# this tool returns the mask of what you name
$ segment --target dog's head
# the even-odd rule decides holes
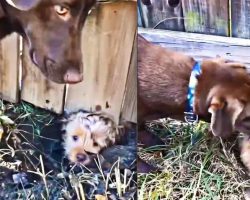
[[[92,159],[92,154],[99,154],[102,149],[115,142],[116,133],[116,129],[112,120],[101,115],[97,114],[92,114],[81,112],[71,114],[69,118],[64,121],[63,129],[65,130],[64,139],[64,145],[65,153],[69,160],[74,163],[80,163],[86,165],[90,163]]]
[[[44,75],[53,81],[59,83],[76,83],[82,81],[83,77],[83,67],[81,51],[81,31],[87,16],[92,6],[95,4],[96,0],[3,0],[0,5],[0,15],[2,20],[1,29],[8,27],[8,32],[10,33],[15,31],[21,34],[27,42],[29,46],[30,57],[35,65],[38,66]]]
[[[233,132],[237,131],[239,132],[250,133],[250,78],[244,65],[236,63],[227,63],[221,59],[216,59],[202,62],[202,75],[198,79],[198,83],[196,92],[195,97],[195,112],[200,113],[204,113],[205,115],[209,113],[211,114],[211,128],[214,135],[226,138],[231,136]]]

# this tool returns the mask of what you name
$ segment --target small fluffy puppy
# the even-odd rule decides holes
[[[120,133],[117,126],[112,118],[106,114],[102,113],[91,113],[83,111],[80,111],[75,113],[70,114],[68,118],[64,120],[63,129],[65,133],[63,138],[64,142],[65,155],[66,155],[70,162],[78,164],[88,165],[91,161],[91,157],[90,154],[98,154],[103,149],[113,144],[118,140]]]

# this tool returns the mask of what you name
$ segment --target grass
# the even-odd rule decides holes
[[[35,107],[25,102],[15,105],[4,102],[0,102],[0,127],[2,131],[0,139],[0,199],[11,200],[15,199],[20,200],[26,199],[33,200],[64,200],[62,199],[70,200],[77,199],[81,200],[90,199],[102,200],[123,198],[134,199],[136,191],[136,182],[135,184],[136,174],[134,169],[121,168],[119,159],[114,163],[110,169],[103,169],[101,163],[101,155],[96,160],[97,167],[95,170],[82,166],[69,165],[64,156],[61,144],[61,132],[56,125],[60,117],[52,113]]]
[[[147,124],[147,129],[158,135],[165,141],[166,145],[144,149],[139,148],[139,154],[141,158],[152,164],[161,168],[162,172],[138,175],[138,183],[139,199],[145,199],[156,200],[160,199],[181,200],[189,199],[194,200],[218,200],[222,199],[229,200],[237,200],[244,199],[245,190],[249,188],[250,184],[249,178],[245,170],[239,161],[238,140],[228,141],[226,142],[212,136],[209,132],[209,127],[207,123],[201,122],[195,125],[191,125],[181,122],[169,119],[163,119],[158,121],[154,121]],[[158,152],[163,151],[164,155]]]

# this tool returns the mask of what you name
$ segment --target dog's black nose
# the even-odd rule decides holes
[[[87,158],[88,157],[84,154],[80,153],[76,155],[76,157],[78,162],[84,162]]]

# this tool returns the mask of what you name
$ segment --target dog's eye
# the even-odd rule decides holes
[[[72,140],[77,141],[78,140],[78,136],[75,135],[71,137],[74,139]]]
[[[99,146],[97,142],[94,142],[93,145],[96,146],[94,147]]]
[[[65,18],[67,18],[69,15],[69,8],[59,5],[55,5],[54,8],[54,9],[59,16]]]

